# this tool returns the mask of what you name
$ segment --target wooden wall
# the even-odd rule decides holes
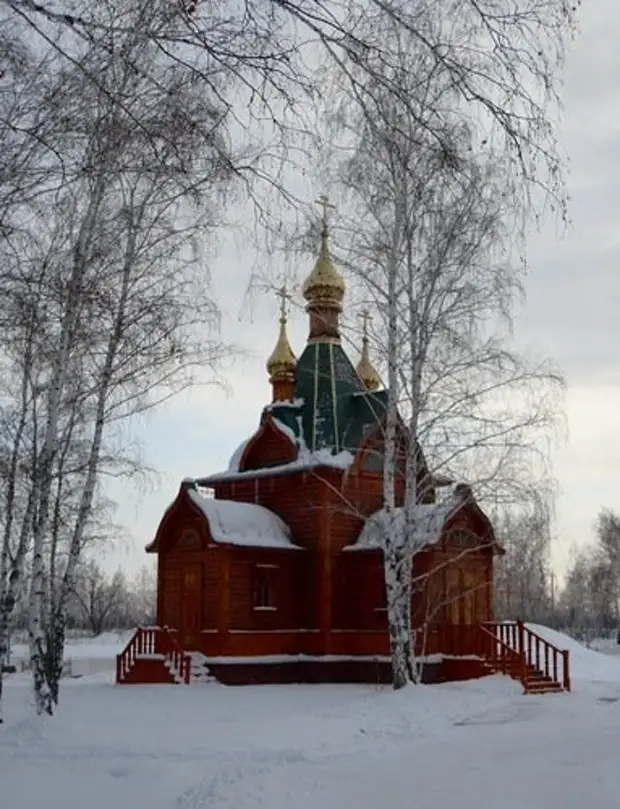
[[[209,538],[206,520],[182,503],[166,525],[166,538],[159,555],[158,580],[158,625],[179,629],[179,640],[186,649],[200,649],[209,655],[316,654],[386,654],[389,648],[382,557],[381,552],[340,550],[355,541],[363,524],[361,514],[376,511],[382,499],[380,480],[375,483],[334,470],[319,470],[284,477],[270,476],[218,483],[217,497],[261,504],[279,514],[292,529],[295,542],[305,550],[284,550],[220,546]],[[423,586],[413,589],[412,606],[413,626],[449,624],[466,627],[492,618],[492,547],[474,534],[482,528],[464,511],[435,549],[416,556],[414,577],[421,577]],[[253,598],[253,578],[259,568],[269,573],[273,603],[257,610]],[[443,634],[434,630],[429,633],[427,653],[440,652]]]
[[[268,417],[259,432],[250,442],[242,456],[242,472],[255,469],[284,464],[295,460],[297,451],[289,438],[274,425]]]
[[[246,548],[234,548],[229,551],[230,559],[230,608],[228,629],[233,630],[271,630],[294,629],[299,628],[302,616],[300,609],[301,601],[299,597],[305,552],[281,551],[264,549],[259,552]],[[268,578],[271,594],[269,606],[259,607],[253,606],[253,579],[257,576]]]

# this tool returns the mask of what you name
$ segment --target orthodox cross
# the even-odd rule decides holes
[[[286,322],[287,315],[286,308],[286,304],[288,299],[289,301],[290,296],[287,292],[286,282],[280,288],[277,293],[277,294],[280,299],[280,318],[281,322]]]
[[[327,195],[323,194],[314,203],[322,207],[322,230],[324,234],[327,234],[328,228],[328,222],[329,210],[335,210],[335,205],[329,202],[329,199]]]
[[[371,320],[372,322],[372,316],[368,310],[364,310],[358,315],[362,321],[363,335],[363,339],[366,341],[368,338],[368,325]]]

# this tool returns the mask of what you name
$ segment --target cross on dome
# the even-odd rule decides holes
[[[363,339],[368,341],[368,325],[372,320],[372,316],[369,311],[366,309],[357,315],[362,321]]]
[[[368,390],[378,390],[381,386],[381,381],[379,376],[370,359],[368,332],[368,324],[373,318],[368,310],[364,310],[357,315],[362,321],[362,326],[363,330],[362,337],[362,349],[359,363],[356,368],[356,372],[365,385]]]
[[[329,211],[331,210],[336,211],[336,206],[330,202],[328,197],[326,194],[322,194],[314,203],[322,207],[322,230],[323,234],[327,234],[329,221]]]
[[[286,323],[287,317],[287,311],[286,309],[287,301],[291,299],[291,297],[288,293],[286,283],[284,283],[278,290],[277,294],[280,299],[280,321]]]
[[[290,398],[291,387],[294,380],[294,373],[297,361],[290,345],[286,331],[287,316],[286,309],[286,303],[289,298],[285,283],[276,291],[280,301],[280,324],[279,333],[275,348],[269,357],[266,364],[267,370],[270,376],[270,381],[274,386],[274,400]]]

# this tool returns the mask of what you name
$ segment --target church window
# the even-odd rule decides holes
[[[181,535],[181,546],[188,548],[200,548],[201,542],[199,533],[194,529],[190,528],[183,531]]]
[[[467,548],[475,549],[476,545],[475,538],[469,532],[462,530],[456,530],[449,533],[449,543],[454,547],[461,549],[469,549]]]
[[[254,610],[259,611],[275,611],[273,579],[276,566],[272,565],[255,565],[252,574],[252,605]]]

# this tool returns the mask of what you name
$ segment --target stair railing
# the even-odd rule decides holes
[[[482,656],[489,661],[495,670],[505,675],[511,676],[520,681],[525,689],[527,676],[525,654],[507,643],[506,640],[486,625],[479,625],[479,639]]]
[[[136,631],[123,650],[116,658],[116,682],[121,683],[133,667],[137,658],[160,656],[169,663],[175,674],[187,685],[190,681],[190,657],[185,653],[172,634],[167,628],[151,627],[138,627]]]
[[[166,626],[162,629],[158,629],[158,649],[164,654],[174,671],[184,684],[189,684],[190,680],[191,666],[191,658],[182,648],[170,630]]]
[[[546,640],[525,626],[522,621],[517,621],[523,635],[523,647],[528,664],[540,671],[548,678],[560,683],[567,692],[571,690],[569,663],[569,650],[562,650]]]
[[[491,635],[495,636],[498,642],[503,644],[522,654],[525,666],[534,668],[548,679],[561,684],[565,691],[571,691],[571,686],[568,650],[562,650],[525,626],[521,620],[512,622],[486,622],[481,628],[488,631]]]
[[[135,633],[130,639],[121,653],[116,656],[116,683],[122,682],[133,667],[135,663],[136,658],[144,654],[144,650],[154,644],[154,637],[152,637],[149,630],[138,627]]]

